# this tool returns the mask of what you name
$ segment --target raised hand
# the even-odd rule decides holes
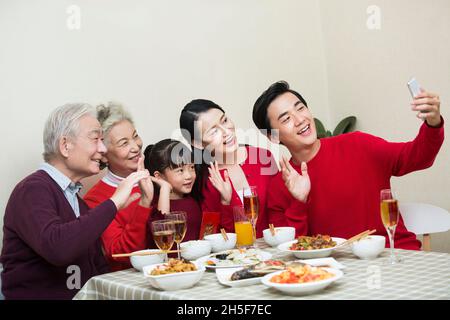
[[[440,103],[440,98],[438,94],[428,92],[422,89],[421,88],[421,93],[415,97],[411,105],[411,109],[418,112],[417,117],[427,122],[428,126],[437,127],[441,124]]]
[[[209,175],[209,179],[213,186],[217,189],[221,196],[221,203],[224,205],[229,205],[231,201],[232,193],[232,188],[227,169],[224,173],[225,181],[221,175],[218,166],[217,161],[213,162],[215,163],[210,162],[210,167],[208,167]]]
[[[154,189],[151,177],[146,178],[142,179],[139,181],[139,185],[141,192],[141,197],[139,202],[139,206],[140,205],[144,207],[150,207],[154,194]],[[137,172],[144,171],[145,171],[144,161],[145,157],[146,156],[142,155],[141,156],[138,161]]]
[[[311,188],[311,184],[309,176],[307,172],[307,166],[305,162],[301,162],[301,168],[302,176],[294,169],[286,158],[282,157],[280,164],[282,175],[283,180],[287,188],[293,197],[298,200],[302,202],[306,202],[308,196]]]
[[[150,176],[151,180],[156,183],[159,187],[159,196],[158,201],[157,208],[162,214],[166,214],[170,212],[170,195],[173,189],[171,184],[167,181],[159,177]]]
[[[114,194],[110,199],[114,202],[118,210],[120,210],[128,205],[132,202],[139,198],[141,196],[138,194],[134,194],[130,196],[133,186],[141,180],[150,177],[148,170],[143,171],[138,171],[132,173],[119,184]]]

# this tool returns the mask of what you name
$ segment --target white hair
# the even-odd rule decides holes
[[[70,103],[59,107],[50,114],[46,122],[43,135],[44,151],[43,156],[46,163],[59,153],[59,141],[64,136],[76,137],[78,133],[80,117],[81,118],[86,115],[96,116],[95,110],[91,105],[84,103]]]
[[[107,135],[113,126],[120,122],[125,120],[129,122],[134,125],[134,123],[130,115],[124,108],[120,103],[108,102],[108,105],[101,104],[97,106],[97,119],[100,123],[105,137],[105,144],[108,143]]]

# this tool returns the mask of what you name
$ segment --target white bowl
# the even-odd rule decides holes
[[[336,242],[336,246],[332,248],[319,249],[313,250],[290,250],[289,248],[292,244],[297,242],[297,239],[292,241],[287,242],[280,244],[277,248],[281,251],[290,253],[294,254],[297,258],[303,259],[322,258],[330,256],[333,250],[334,250],[342,243],[347,239],[332,237],[332,240]]]
[[[227,242],[226,239],[225,241],[221,233],[217,233],[215,234],[211,234],[204,237],[204,239],[210,242],[212,250],[213,253],[231,249],[235,247],[237,239],[237,237],[235,233],[227,233],[228,238]]]
[[[355,242],[351,245],[352,251],[355,255],[362,259],[368,260],[376,258],[385,248],[386,238],[383,236],[375,235],[371,235],[364,239]]]
[[[293,284],[283,284],[271,282],[270,279],[275,276],[285,271],[280,271],[266,275],[260,280],[265,286],[273,288],[287,294],[293,295],[297,295],[310,294],[316,292],[325,288],[342,277],[343,276],[343,272],[337,269],[331,268],[322,268],[329,272],[334,274],[334,277],[323,280],[305,283]]]
[[[285,242],[291,241],[295,239],[295,228],[291,227],[276,227],[275,230],[275,236],[273,236],[270,230],[271,229],[267,229],[263,230],[263,236],[266,243],[273,247]]]
[[[194,260],[206,255],[210,254],[211,250],[211,244],[209,241],[205,240],[194,240],[190,241],[184,242],[180,244],[181,255],[184,259],[189,260]]]
[[[165,254],[160,253],[162,254],[158,254],[143,256],[131,256],[130,259],[132,265],[136,270],[141,271],[142,271],[144,266],[160,263],[164,262]],[[162,250],[156,249],[149,249],[145,250],[141,250],[133,253],[144,252],[159,252]]]
[[[204,273],[206,268],[196,263],[197,269],[196,271],[182,272],[160,275],[150,275],[151,271],[155,268],[164,264],[153,264],[155,265],[145,266],[143,269],[144,276],[146,277],[152,287],[165,291],[169,291],[178,290],[189,288],[194,286],[202,277]]]

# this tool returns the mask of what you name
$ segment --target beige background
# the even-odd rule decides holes
[[[33,171],[41,163],[43,123],[52,109],[67,102],[83,101],[95,104],[112,100],[123,102],[134,116],[137,127],[146,144],[171,136],[177,128],[180,110],[191,99],[200,97],[212,99],[224,107],[237,126],[245,130],[252,128],[251,109],[257,96],[273,81],[284,79],[303,94],[315,115],[331,129],[346,115],[358,116],[358,129],[395,141],[414,139],[420,123],[409,109],[410,96],[404,83],[414,74],[423,86],[441,94],[443,115],[447,115],[450,87],[450,32],[450,1],[440,0],[431,2],[398,0],[394,1],[378,0],[376,4],[381,10],[381,30],[368,30],[366,22],[369,17],[365,10],[374,2],[362,0],[333,1],[267,0],[223,1],[216,0],[128,1],[0,0],[0,101],[3,122],[0,128],[2,143],[0,167],[3,186],[0,190],[0,227],[8,198],[16,183]],[[447,140],[432,169],[393,179],[402,201],[424,201],[450,209],[448,193],[450,187],[449,148]],[[81,29],[72,31],[67,26],[67,7],[77,5],[81,11]],[[444,233],[434,236],[432,245],[435,251],[450,252],[450,234]]]

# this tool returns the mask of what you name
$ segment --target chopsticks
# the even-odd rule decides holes
[[[275,236],[275,229],[273,224],[269,224],[270,231],[272,236]]]
[[[367,230],[356,235],[350,238],[344,242],[340,245],[338,246],[340,247],[349,245],[366,237],[376,232],[376,229],[372,229],[374,230]]]
[[[223,237],[225,241],[228,241],[229,239],[224,228],[221,228],[220,230]]]
[[[113,254],[112,257],[115,258],[127,257],[136,256],[143,256],[160,254],[169,253],[177,253],[182,251],[176,250],[170,250],[166,252],[162,251],[143,252],[124,253],[120,254]]]

